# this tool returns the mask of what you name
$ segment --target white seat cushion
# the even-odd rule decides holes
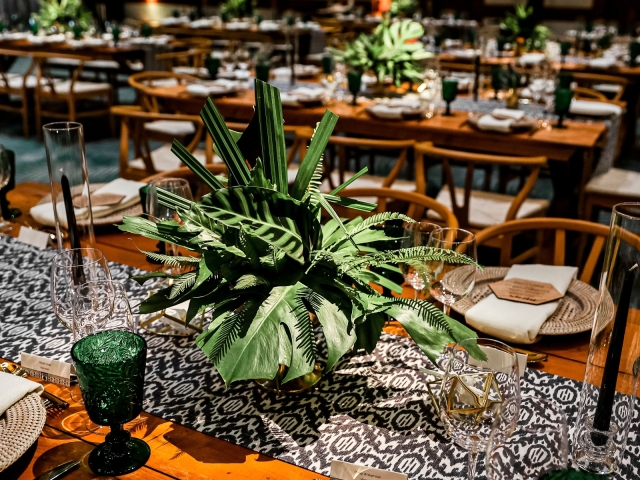
[[[107,91],[111,89],[111,85],[107,83],[97,83],[76,81],[73,86],[73,93],[87,93],[94,92],[103,94]],[[71,81],[65,80],[55,84],[55,92],[59,94],[66,94],[70,93],[71,87]],[[48,84],[43,87],[43,91],[49,92],[52,90]]]
[[[120,64],[114,60],[94,60],[85,62],[84,66],[89,68],[100,69],[116,70],[120,68]]]
[[[631,171],[621,169],[613,168],[603,174],[590,180],[585,188],[585,192],[593,193],[628,196],[633,197],[640,197],[640,172]]]
[[[622,85],[616,84],[593,84],[592,87],[595,90],[606,93],[617,93],[621,91],[622,89]]]
[[[498,224],[503,223],[505,220],[514,197],[509,195],[480,191],[476,191],[472,190],[469,202],[469,223],[474,227],[483,228]],[[516,215],[517,219],[544,215],[549,205],[548,200],[532,199],[527,199],[522,204]],[[449,190],[446,184],[440,191],[435,200],[453,212]],[[462,205],[464,200],[464,188],[455,188],[456,202],[458,205]],[[438,218],[437,214],[431,210],[426,214],[430,218]]]
[[[55,58],[49,58],[47,61],[48,64],[57,65],[73,66],[77,66],[80,64],[80,60],[76,59],[68,58],[59,58],[53,57]]]
[[[22,89],[25,82],[23,75],[12,74],[12,77],[7,76],[9,88],[14,89]],[[26,77],[26,87],[30,89],[35,88],[37,84],[37,77],[31,75]],[[47,81],[45,79],[41,79],[41,83],[44,85]],[[55,79],[53,83],[57,83]]]
[[[174,170],[185,166],[183,162],[171,151],[171,145],[167,144],[151,152],[151,158],[156,171],[160,172]],[[146,168],[142,158],[138,158],[129,162],[130,168],[145,170]],[[204,150],[196,149],[193,153],[193,155],[198,161],[204,165],[206,162],[206,155]],[[221,158],[214,154],[213,161],[215,163],[220,163],[222,162]]]
[[[163,134],[179,136],[186,136],[195,133],[196,128],[192,122],[186,121],[164,120],[159,120],[151,122],[145,123],[145,130],[146,130]]]

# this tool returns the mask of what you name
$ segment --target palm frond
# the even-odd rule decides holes
[[[189,266],[194,267],[201,262],[201,259],[199,258],[188,256],[174,256],[156,253],[155,252],[143,251],[141,249],[141,253],[145,254],[148,258],[154,261],[163,263],[168,266],[174,267],[178,267]]]
[[[393,299],[393,303],[408,309],[416,311],[430,326],[437,328],[446,332],[451,336],[454,337],[454,332],[446,321],[442,310],[438,309],[433,303],[421,300],[397,297]]]
[[[296,319],[296,329],[298,333],[295,339],[297,347],[301,348],[303,356],[308,363],[315,363],[317,356],[317,350],[316,341],[311,320],[308,309],[305,302],[310,292],[307,288],[301,288],[296,295],[296,305],[292,311]]]
[[[189,272],[174,279],[169,298],[172,299],[176,298],[189,288],[193,286],[196,282],[198,275],[196,271],[192,271],[194,272]]]
[[[349,259],[338,266],[343,273],[354,268],[361,268],[365,266],[375,267],[383,264],[392,263],[399,263],[414,260],[445,261],[454,263],[474,265],[479,268],[481,267],[474,260],[467,256],[456,252],[444,249],[422,246],[401,249],[394,251],[377,252],[372,254],[363,255],[353,259]]]

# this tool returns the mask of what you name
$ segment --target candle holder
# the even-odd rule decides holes
[[[634,317],[638,309],[637,300],[640,296],[640,203],[622,203],[614,207],[599,288],[599,303],[593,326],[584,380],[579,402],[579,409],[573,441],[572,457],[575,466],[583,470],[600,474],[608,474],[614,472],[623,459],[634,410],[634,402],[638,385],[640,349],[640,330],[636,328]]]
[[[90,188],[84,142],[83,127],[80,123],[68,122],[55,122],[43,126],[45,148],[49,174],[58,249],[72,248],[95,247],[95,240],[91,204]],[[74,208],[74,204],[82,205]]]

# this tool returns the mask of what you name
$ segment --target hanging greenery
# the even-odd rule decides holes
[[[53,28],[57,28],[59,32],[73,31],[74,27],[82,29],[84,31],[88,30],[93,19],[91,11],[84,7],[82,0],[40,0],[39,8],[39,12],[32,15],[32,16],[40,27],[49,31]]]
[[[362,34],[351,43],[346,44],[344,50],[332,49],[335,60],[344,63],[353,69],[363,72],[372,71],[376,76],[379,83],[384,82],[385,78],[390,77],[398,88],[404,81],[415,82],[422,82],[424,67],[420,62],[432,56],[432,54],[426,51],[423,44],[418,40],[424,35],[424,29],[420,23],[407,19],[391,23],[390,19],[384,19],[371,35]]]

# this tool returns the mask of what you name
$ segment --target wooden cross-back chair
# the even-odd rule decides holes
[[[150,71],[133,74],[128,78],[129,85],[135,89],[138,95],[138,99],[141,106],[146,110],[150,112],[162,112],[161,104],[154,93],[154,89],[199,82],[200,80],[196,77],[191,75],[166,71]]]
[[[600,93],[604,92],[612,94],[610,98],[605,95],[605,100],[607,99],[616,102],[621,101],[623,97],[629,82],[626,78],[613,75],[600,74],[583,72],[572,72],[573,80],[577,83],[579,87],[587,87]],[[604,86],[612,86],[608,88]]]
[[[178,68],[190,68],[195,70],[205,68],[205,59],[211,53],[211,48],[191,48],[184,51],[171,52],[158,54],[156,56],[156,60],[165,62],[169,65],[171,70]],[[179,73],[185,73],[190,74],[187,72],[176,72]]]
[[[592,88],[586,87],[576,86],[572,88],[574,94],[574,98],[579,99],[589,99],[607,102],[609,101],[606,95]]]
[[[409,192],[386,188],[346,188],[338,193],[339,196],[365,200],[377,204],[377,208],[372,212],[363,212],[358,210],[343,208],[333,205],[337,213],[343,218],[368,217],[378,213],[390,211],[403,213],[417,221],[425,220],[425,214],[429,211],[433,212],[445,227],[456,228],[460,225],[453,212],[437,201],[425,195],[414,192]]]
[[[77,67],[73,69],[70,79],[58,80],[54,79],[48,61],[51,55],[47,52],[30,52],[37,66],[37,73],[35,87],[35,114],[36,132],[41,136],[42,118],[54,118],[74,122],[81,118],[92,117],[108,117],[111,131],[113,131],[112,119],[110,115],[110,108],[113,102],[112,84],[82,81],[81,78],[85,62],[90,61],[92,57],[70,54],[56,54],[56,58],[63,58],[78,61]],[[89,108],[79,110],[81,103],[88,101],[94,102]]]
[[[577,251],[576,260],[582,263],[589,236],[593,236],[591,247],[583,264],[578,266],[581,272],[579,278],[583,282],[590,283],[603,251],[604,246],[609,233],[609,227],[601,224],[578,220],[562,218],[531,218],[527,219],[514,220],[479,231],[476,235],[477,246],[486,245],[497,246],[500,251],[500,266],[510,266],[532,260],[538,263],[550,263],[561,266],[566,264],[567,247],[570,246],[574,252]],[[514,256],[513,249],[514,238],[526,232],[533,232],[537,240],[533,246]],[[553,238],[550,248],[545,248],[545,233],[551,231]],[[581,235],[568,246],[567,239],[567,234],[572,232]],[[640,237],[636,239],[636,243],[640,243]]]
[[[547,164],[546,156],[526,157],[503,156],[460,151],[435,147],[431,141],[415,144],[416,178],[426,178],[423,168],[425,156],[441,159],[445,184],[437,196],[436,200],[451,209],[456,216],[462,228],[476,230],[517,218],[543,216],[550,203],[546,200],[527,199],[538,178],[541,168]],[[473,189],[475,166],[518,168],[528,172],[528,177],[515,196],[478,190]],[[466,168],[464,187],[460,188],[455,186],[452,166],[453,162]]]
[[[23,133],[26,139],[29,135],[29,101],[32,93],[35,87],[36,78],[33,74],[36,68],[36,63],[32,60],[28,68],[24,74],[8,73],[4,67],[0,73],[0,95],[6,96],[6,102],[0,102],[0,110],[15,113],[20,113],[22,117]],[[29,56],[24,52],[16,51],[5,49],[0,49],[0,56],[5,56],[11,58]],[[12,100],[10,97],[18,98],[17,102]]]

